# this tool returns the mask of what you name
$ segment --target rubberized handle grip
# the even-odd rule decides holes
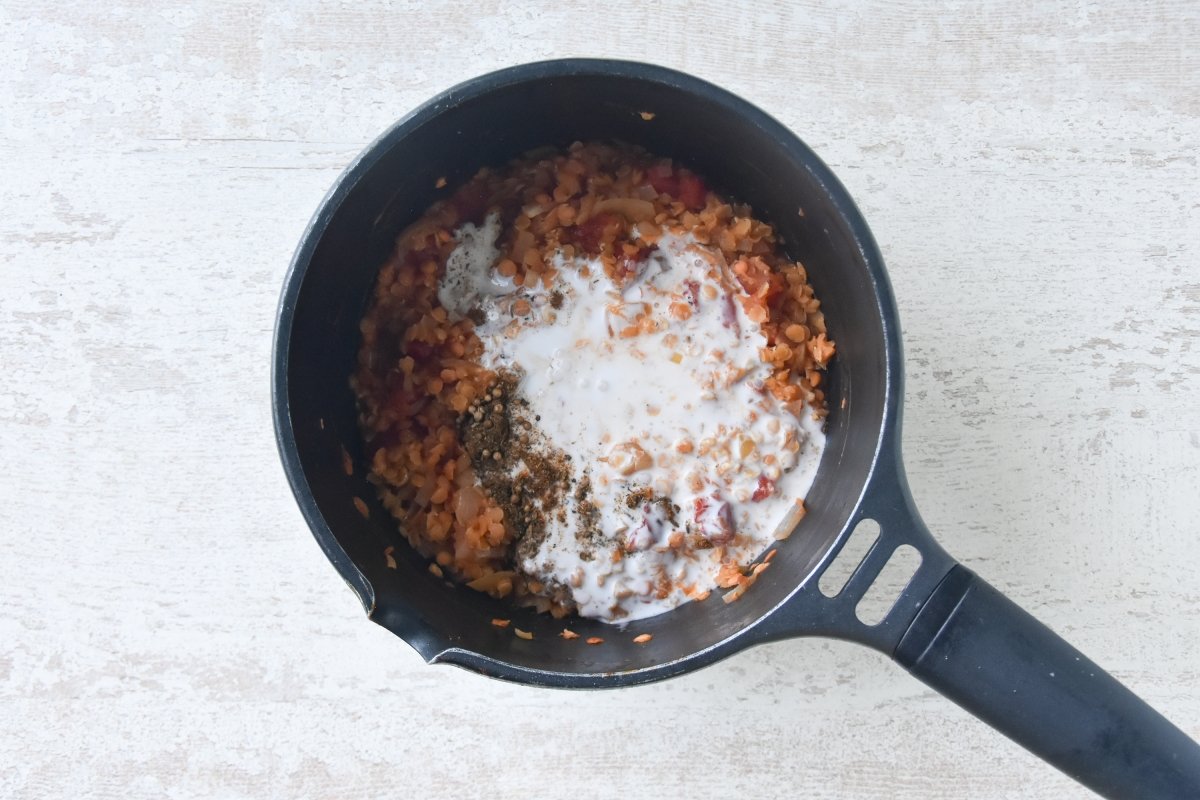
[[[1200,797],[1200,746],[1093,662],[977,576],[958,564],[942,581],[900,642],[894,656],[911,674],[1103,797],[1124,800],[1195,800]]]

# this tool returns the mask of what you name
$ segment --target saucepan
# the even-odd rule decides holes
[[[756,644],[798,635],[848,639],[881,651],[926,683],[1098,793],[1111,798],[1200,798],[1200,747],[1096,665],[946,553],[931,537],[912,502],[900,457],[903,372],[898,314],[882,257],[864,220],[835,175],[792,132],[750,103],[695,77],[643,63],[572,59],[524,65],[489,74],[447,90],[397,122],[351,164],[321,203],[294,256],[278,310],[273,359],[273,415],[282,462],[300,507],[319,544],[374,620],[408,642],[430,663],[449,663],[504,680],[550,687],[617,687],[663,679],[703,667]],[[838,349],[827,376],[827,447],[807,501],[808,513],[751,590],[731,604],[714,595],[639,623],[634,630],[582,618],[570,623],[581,639],[561,639],[562,622],[508,605],[437,577],[402,538],[368,482],[349,382],[359,341],[359,326],[377,271],[404,227],[484,165],[498,166],[530,149],[578,140],[621,140],[690,165],[725,195],[747,203],[777,228],[791,256],[805,264]],[[882,614],[863,615],[863,600],[883,584],[877,577],[902,552],[919,565]],[[879,531],[853,558],[841,556],[869,524]],[[489,623],[494,616],[508,618],[534,637],[527,640]],[[831,583],[833,564],[849,577]],[[634,634],[652,634],[648,643],[634,643]],[[600,647],[583,643],[592,636],[605,639]]]

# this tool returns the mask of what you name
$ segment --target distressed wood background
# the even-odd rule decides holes
[[[399,640],[370,623],[310,538],[278,468],[268,406],[270,339],[278,290],[296,240],[332,179],[370,139],[410,108],[454,82],[512,63],[573,54],[659,61],[725,85],[781,118],[833,165],[861,206],[886,254],[903,318],[908,370],[905,446],[914,495],[946,547],[1126,682],[1194,736],[1200,736],[1200,57],[1200,6],[1193,2],[898,3],[666,2],[234,4],[72,3],[0,1],[0,698],[0,797],[469,797],[1056,798],[1087,793],[870,651],[815,639],[774,644],[665,684],[610,693],[566,694],[502,685],[452,669],[427,667]]]

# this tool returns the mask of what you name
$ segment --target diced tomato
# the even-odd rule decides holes
[[[679,189],[679,181],[673,174],[672,167],[668,164],[660,164],[649,168],[647,172],[647,179],[654,190],[660,194],[666,194],[673,197],[677,196]]]
[[[682,173],[678,179],[678,187],[676,195],[679,201],[690,210],[697,211],[705,206],[708,190],[702,179],[690,173]]]
[[[661,509],[657,509],[650,504],[644,504],[642,508],[643,518],[639,525],[626,533],[622,544],[626,552],[634,552],[647,549],[660,541],[667,528],[668,519]]]
[[[572,227],[569,234],[571,241],[577,245],[590,255],[598,255],[601,248],[601,243],[605,238],[606,231],[609,227],[619,225],[620,219],[612,213],[602,212],[591,217],[584,223]]]
[[[735,335],[740,336],[740,326],[737,315],[733,297],[731,293],[726,293],[723,297],[723,305],[721,311],[721,321],[723,326],[733,331]]]
[[[658,164],[648,169],[646,175],[648,183],[656,192],[675,198],[691,211],[698,211],[705,206],[708,190],[703,180],[692,173],[682,170],[675,172],[669,164]]]
[[[656,245],[643,245],[632,255],[621,254],[616,263],[618,276],[622,281],[640,273],[649,255],[656,249]]]
[[[698,497],[694,501],[695,508],[694,519],[699,532],[711,545],[718,546],[726,544],[732,540],[735,533],[735,528],[730,503],[722,501],[718,494],[714,493],[711,498]]]
[[[690,279],[684,280],[684,289],[682,293],[687,302],[694,308],[699,308],[699,284],[696,280]]]
[[[715,517],[715,531],[709,534],[709,540],[715,545],[721,545],[729,543],[733,538],[735,530],[731,508],[729,502],[723,502],[718,506]]]
[[[769,479],[764,475],[760,475],[757,486],[752,496],[752,501],[757,502],[761,501],[772,495],[775,491],[775,483]]]

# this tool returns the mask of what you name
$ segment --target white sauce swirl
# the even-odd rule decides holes
[[[528,574],[569,588],[582,615],[608,620],[635,620],[659,614],[714,588],[721,558],[746,566],[773,543],[778,528],[794,526],[798,505],[811,486],[826,441],[820,425],[806,408],[798,417],[761,387],[772,370],[758,355],[767,342],[758,325],[747,319],[737,298],[743,293],[716,250],[697,243],[691,236],[664,235],[638,274],[620,291],[596,260],[555,258],[554,304],[548,290],[519,288],[494,272],[499,221],[493,213],[480,228],[463,225],[438,294],[443,305],[457,317],[478,305],[485,318],[476,330],[484,345],[483,365],[491,369],[519,368],[524,374],[519,388],[547,441],[571,456],[576,480],[589,477],[604,545],[579,537],[581,520],[569,498],[565,525],[554,519],[536,555],[519,565]],[[626,503],[631,491],[645,488],[679,508],[673,514],[660,503]],[[704,539],[724,547],[687,547]]]

